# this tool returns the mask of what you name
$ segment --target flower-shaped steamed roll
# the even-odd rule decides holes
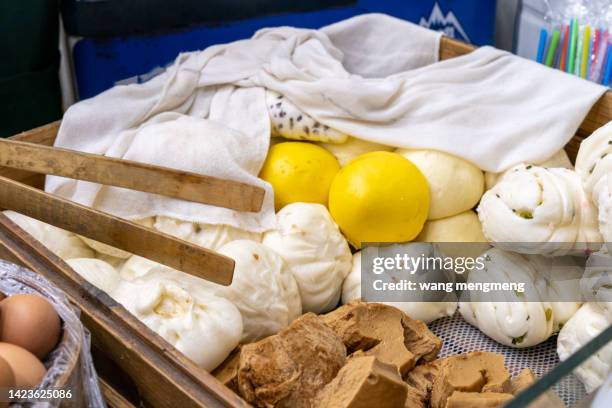
[[[293,203],[286,206],[277,213],[277,229],[264,233],[263,244],[275,250],[286,262],[297,282],[302,302],[303,312],[321,313],[332,310],[337,304],[340,298],[342,283],[350,271],[352,256],[346,240],[342,235],[325,207],[319,204],[301,203]]]
[[[612,177],[609,175],[612,174],[612,121],[600,128],[582,142],[576,160],[576,170],[581,177],[585,191],[598,208],[599,224],[599,228],[605,242],[612,242]]]
[[[503,283],[525,283],[525,292],[506,291],[502,295],[498,292],[471,291],[470,302],[460,302],[459,309],[464,319],[477,328],[489,337],[504,345],[520,348],[534,346],[546,340],[553,334],[554,326],[554,308],[549,302],[537,301],[542,297],[537,288],[543,286],[538,272],[527,256],[492,248],[483,255],[483,267],[478,267],[470,271],[467,284],[496,282]]]
[[[607,310],[594,303],[585,303],[568,322],[564,325],[559,334],[557,341],[557,350],[560,360],[564,361],[571,355],[580,349],[612,324],[612,314]],[[574,371],[589,393],[595,390],[606,378],[609,374],[612,368],[612,344],[608,344],[600,349]]]
[[[575,169],[571,162],[567,153],[564,149],[561,149],[552,156],[546,160],[542,162],[536,163],[530,163],[546,168],[560,168]],[[489,172],[485,172],[485,184],[486,190],[488,190],[498,183],[509,170],[505,170],[507,171],[497,173]],[[524,164],[525,167],[529,164]]]
[[[586,250],[597,250],[601,245],[602,237],[598,230],[596,210],[582,188],[579,176],[572,170],[558,168],[550,169],[529,165],[519,165],[507,173],[497,185],[483,195],[478,210],[484,233],[488,240],[497,246],[504,247],[511,243],[511,250],[524,253],[548,255],[580,254]]]

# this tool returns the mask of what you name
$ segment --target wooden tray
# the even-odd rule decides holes
[[[0,257],[27,267],[41,274],[65,291],[70,300],[80,307],[82,320],[92,333],[93,346],[133,381],[144,405],[163,408],[186,407],[244,407],[249,405],[204,370],[199,368],[160,337],[151,331],[111,298],[88,283],[60,259],[5,217],[0,214]],[[577,131],[576,135],[566,146],[569,156],[574,159],[581,141],[599,127],[612,120],[612,92],[607,92],[595,105]],[[18,135],[14,139],[52,146],[59,128],[59,121]],[[470,52],[474,47],[443,36],[440,47],[440,59],[447,59]],[[0,174],[39,188],[43,188],[44,176],[0,167]]]

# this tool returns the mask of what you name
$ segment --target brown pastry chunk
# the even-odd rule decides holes
[[[382,362],[396,365],[403,376],[414,367],[417,361],[422,358],[426,361],[433,360],[441,348],[442,341],[431,332],[423,322],[413,320],[397,308],[381,304],[360,302],[358,301],[347,304],[323,316],[325,323],[341,337],[349,354],[360,351],[365,355],[375,356]]]
[[[525,367],[517,376],[510,381],[509,392],[514,395],[518,395],[534,383],[537,379],[535,375],[531,369]],[[542,395],[530,404],[530,408],[564,408],[565,404],[554,391],[550,390]]]
[[[313,407],[320,408],[338,407],[347,408],[403,408],[405,403],[407,394],[407,386],[403,383],[396,366],[383,363],[372,356],[350,359],[337,375],[319,394],[313,403]]]
[[[334,378],[346,361],[346,349],[340,338],[314,314],[308,313],[295,320],[292,324],[277,334],[257,342],[242,346],[238,371],[238,386],[240,394],[250,403],[259,407],[289,407],[294,408],[311,407],[312,400],[321,389]]]
[[[523,391],[535,382],[536,378],[533,372],[530,368],[525,368],[516,376],[510,381],[509,392],[514,395],[517,395]]]
[[[233,391],[238,393],[238,386],[237,375],[239,363],[240,355],[240,345],[230,353],[230,354],[212,373],[218,380]]]
[[[447,399],[446,408],[495,408],[502,407],[507,402],[513,398],[513,395],[507,393],[487,392],[480,393],[474,392],[466,392],[456,391]]]
[[[408,394],[405,408],[428,407],[433,383],[439,372],[443,360],[437,360],[430,363],[419,365],[407,373],[404,380],[408,387]]]
[[[509,390],[510,376],[504,365],[504,359],[501,354],[486,352],[474,352],[450,357],[445,359],[439,374],[435,379],[433,384],[430,403],[433,408],[444,408],[450,396],[456,391],[482,393],[488,392],[495,393],[505,393]]]

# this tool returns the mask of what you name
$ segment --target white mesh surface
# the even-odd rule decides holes
[[[551,337],[545,342],[534,347],[517,349],[502,345],[489,338],[462,318],[457,312],[454,316],[439,319],[429,324],[429,329],[444,341],[439,357],[443,358],[452,355],[476,351],[486,351],[500,353],[505,356],[505,363],[512,376],[516,375],[524,368],[531,368],[539,378],[553,369],[559,362],[556,350],[556,336]],[[583,385],[574,375],[570,374],[566,376],[553,387],[555,391],[568,407],[585,396],[586,392]]]

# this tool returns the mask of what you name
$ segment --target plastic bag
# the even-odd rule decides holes
[[[0,260],[0,291],[8,296],[21,293],[35,294],[43,297],[52,303],[62,321],[62,336],[57,346],[43,362],[48,371],[36,390],[54,390],[57,398],[51,398],[24,400],[20,403],[13,403],[10,407],[18,407],[23,406],[40,408],[63,407],[80,407],[95,408],[106,407],[100,388],[90,352],[90,332],[83,327],[79,319],[79,311],[70,304],[64,293],[38,274],[19,266]],[[65,398],[59,398],[63,389]],[[67,398],[66,392],[70,392],[70,398]]]

